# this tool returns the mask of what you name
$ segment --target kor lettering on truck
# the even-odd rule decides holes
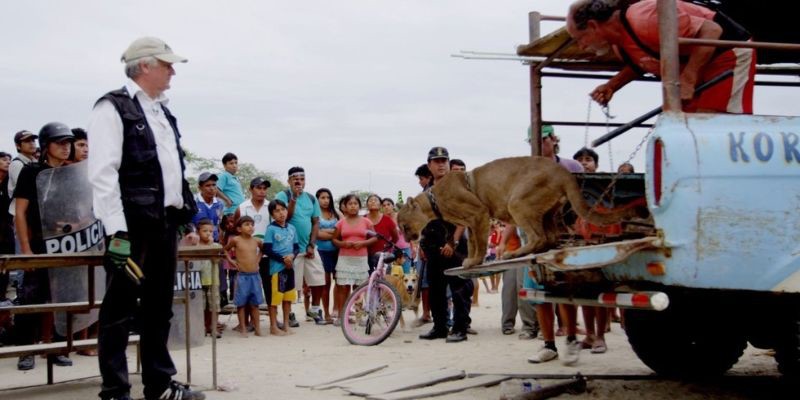
[[[72,232],[68,234],[52,238],[46,239],[45,244],[47,254],[70,253],[82,252],[92,248],[99,244],[103,239],[103,230],[101,222],[98,220],[89,226],[79,231]]]
[[[761,132],[753,134],[748,134],[740,131],[737,135],[730,131],[729,136],[729,147],[730,157],[733,162],[740,162],[749,163],[752,155],[759,161],[764,162],[770,161],[775,154],[781,154],[779,150],[776,153],[776,144],[777,140],[767,133]],[[781,132],[780,144],[783,150],[782,155],[786,163],[796,162],[800,164],[800,136],[792,132]]]

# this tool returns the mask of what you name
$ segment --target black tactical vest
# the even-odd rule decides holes
[[[111,102],[119,114],[123,124],[123,144],[121,164],[118,171],[121,195],[126,221],[129,226],[164,221],[167,215],[164,205],[164,187],[161,167],[158,159],[154,134],[149,126],[139,101],[128,94],[125,87],[112,91],[102,97],[97,101],[107,100]],[[185,168],[183,151],[180,145],[180,136],[175,118],[166,107],[162,105],[163,110],[174,132],[181,168],[185,208],[194,202],[192,195],[187,200],[188,183],[182,175]]]

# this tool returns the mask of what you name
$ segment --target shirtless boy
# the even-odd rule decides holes
[[[260,251],[262,244],[262,240],[253,236],[254,228],[254,220],[247,215],[238,219],[236,228],[240,235],[232,237],[225,247],[228,262],[238,270],[234,302],[237,307],[240,335],[247,337],[245,313],[249,311],[254,328],[256,337],[261,335],[258,306],[264,301],[262,291],[259,270]],[[233,260],[227,250],[235,249],[236,260]]]

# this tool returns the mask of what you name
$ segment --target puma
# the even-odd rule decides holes
[[[515,251],[504,254],[504,258],[514,258],[546,249],[557,241],[552,215],[562,206],[562,198],[566,197],[577,214],[595,225],[606,225],[619,222],[623,219],[636,216],[635,209],[629,208],[600,213],[591,210],[584,200],[574,176],[556,162],[547,158],[526,156],[497,159],[467,172],[453,171],[441,178],[431,189],[429,193],[422,193],[408,200],[398,213],[398,222],[407,240],[418,240],[421,231],[430,220],[440,218],[452,223],[465,226],[469,229],[468,256],[462,265],[467,268],[481,264],[485,258],[491,217],[514,225],[523,230],[528,238],[528,243]]]

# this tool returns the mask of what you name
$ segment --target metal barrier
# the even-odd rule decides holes
[[[103,252],[85,252],[69,254],[49,255],[0,255],[0,272],[23,269],[28,270],[49,268],[86,267],[88,280],[88,302],[52,303],[20,306],[0,307],[0,311],[7,311],[13,313],[30,313],[65,312],[69,315],[77,313],[87,312],[100,306],[101,302],[95,299],[94,293],[95,267],[103,265]],[[200,246],[180,247],[178,253],[178,261],[184,262],[185,279],[189,278],[189,261],[212,260],[212,285],[210,293],[212,308],[212,321],[216,321],[218,317],[219,299],[218,263],[222,256],[222,247],[218,245]],[[191,383],[191,363],[189,309],[189,290],[185,290],[183,298],[174,300],[184,304],[185,310],[186,369],[187,383]],[[217,390],[217,364],[216,335],[212,333],[212,387]],[[73,337],[72,317],[67,319],[66,351],[72,351],[76,349]],[[48,385],[53,383],[51,368],[48,368]]]

